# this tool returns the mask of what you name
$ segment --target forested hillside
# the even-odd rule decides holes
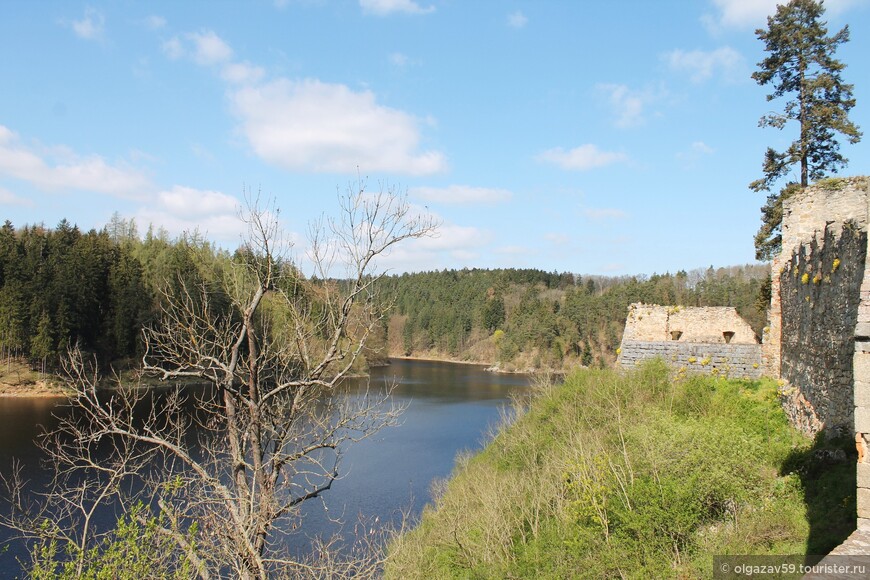
[[[696,306],[734,306],[760,336],[765,322],[769,268],[763,264],[715,269],[711,268],[645,277],[596,277],[523,269],[479,270],[450,270],[393,276],[385,280],[388,292],[396,297],[396,307],[389,323],[388,343],[391,355],[448,358],[494,363],[505,369],[560,368],[575,365],[604,366],[614,361],[622,333],[628,304],[635,302]]]
[[[95,355],[102,369],[137,367],[142,353],[142,329],[157,317],[168,296],[186,295],[193,301],[208,299],[208,309],[216,324],[230,316],[228,289],[233,287],[232,279],[250,260],[250,253],[243,248],[230,252],[217,247],[196,233],[170,238],[166,231],[150,228],[143,237],[138,234],[135,224],[116,215],[106,227],[84,233],[63,219],[54,230],[40,225],[16,228],[7,220],[0,230],[0,353],[4,361],[25,360],[42,372],[55,371],[68,346],[77,344],[86,352]],[[291,263],[277,263],[272,266],[282,270],[280,291],[299,298],[314,312],[325,311],[321,297],[327,285],[337,286],[337,281],[306,280]],[[384,336],[379,332],[372,335],[358,363],[382,362]],[[351,334],[358,325],[352,320],[350,327]],[[287,329],[293,328],[288,318]]]
[[[760,335],[763,325],[767,266],[750,265],[641,277],[594,277],[529,269],[455,270],[396,275],[383,279],[380,295],[396,301],[386,325],[388,341],[385,349],[383,336],[373,336],[366,353],[369,362],[388,354],[395,356],[426,356],[495,363],[506,369],[559,368],[575,365],[603,366],[613,362],[622,332],[627,305],[639,301],[664,304],[735,306]],[[174,293],[183,285],[213,287],[214,312],[219,312],[223,294],[216,282],[232,270],[234,262],[245,259],[243,251],[223,251],[196,234],[171,239],[164,230],[139,236],[134,223],[116,216],[105,228],[84,233],[64,219],[54,230],[40,225],[15,228],[8,220],[0,229],[0,348],[5,359],[22,357],[44,370],[53,368],[69,344],[79,342],[83,348],[97,355],[102,364],[133,359],[141,354],[140,331],[159,311],[162,288]]]

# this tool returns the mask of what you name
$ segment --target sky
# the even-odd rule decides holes
[[[393,190],[440,223],[437,235],[398,246],[381,264],[392,272],[511,267],[612,276],[660,273],[754,262],[753,240],[765,195],[747,189],[759,176],[766,147],[782,149],[796,136],[796,127],[759,129],[757,119],[784,106],[749,77],[766,54],[755,32],[775,9],[775,0],[405,0],[95,1],[3,0],[0,7],[0,209],[16,227],[40,223],[52,228],[64,218],[86,230],[104,227],[115,213],[135,221],[142,234],[152,225],[174,236],[196,230],[226,249],[237,247],[244,228],[236,213],[249,192],[274,199],[296,256],[303,256],[309,223],[338,213],[338,196],[362,180],[368,191]],[[858,102],[849,117],[867,133],[870,123],[870,0],[827,0],[829,33],[849,24],[852,39],[837,51]],[[843,141],[841,152],[851,161],[841,175],[870,175],[870,134],[856,146]]]

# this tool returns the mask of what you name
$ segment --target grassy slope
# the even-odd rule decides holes
[[[778,404],[775,383],[695,377],[672,382],[663,364],[654,362],[634,372],[582,371],[571,376],[563,386],[546,389],[534,401],[529,412],[499,434],[481,454],[461,461],[433,508],[427,509],[418,528],[393,541],[386,577],[391,578],[431,578],[710,577],[713,554],[821,554],[837,544],[854,524],[854,465],[841,452],[832,465],[818,466],[818,446],[790,428]]]

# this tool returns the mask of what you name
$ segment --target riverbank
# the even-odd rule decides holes
[[[672,381],[664,363],[652,361],[635,371],[587,370],[572,373],[562,386],[540,389],[529,410],[497,436],[481,453],[461,461],[432,507],[426,509],[417,527],[392,541],[386,578],[531,577],[604,577],[710,577],[714,554],[823,554],[841,542],[854,528],[854,458],[847,441],[811,441],[790,426],[780,406],[775,382],[696,377]]]
[[[0,365],[0,397],[68,397],[70,393],[65,390],[54,375],[41,373],[33,370],[21,359],[11,359]]]
[[[432,355],[418,356],[390,355],[388,359],[429,362],[436,362],[485,367],[485,371],[503,374],[514,374],[531,375],[539,373],[548,373],[563,376],[567,373],[565,369],[544,369],[528,368],[524,369],[514,368],[501,368],[498,363],[494,363],[483,361],[478,361],[462,360],[449,357]]]

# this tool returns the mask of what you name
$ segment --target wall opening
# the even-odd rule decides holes
[[[723,337],[726,344],[729,344],[735,335],[735,332],[731,331],[724,331],[723,333]]]
[[[675,341],[679,340],[683,333],[684,332],[676,330],[670,332],[671,336],[671,339]]]

